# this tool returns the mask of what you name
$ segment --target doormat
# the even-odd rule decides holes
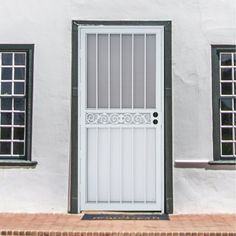
[[[169,216],[166,214],[161,214],[163,215],[157,214],[84,214],[81,219],[82,220],[169,220]]]

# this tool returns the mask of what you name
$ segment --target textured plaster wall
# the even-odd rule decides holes
[[[35,169],[27,168],[0,168],[0,211],[51,212],[67,212],[68,205],[69,157],[71,58],[71,21],[80,19],[127,20],[172,20],[173,60],[173,102],[174,160],[213,160],[212,144],[211,79],[210,44],[235,44],[236,28],[235,17],[236,7],[235,0],[177,0],[112,0],[45,0],[37,1],[33,0],[13,1],[0,0],[0,43],[35,43],[34,92],[33,131],[33,160],[40,162]],[[236,193],[235,187],[236,183],[235,171],[228,171],[197,169],[174,169],[174,202],[175,212],[234,212]]]

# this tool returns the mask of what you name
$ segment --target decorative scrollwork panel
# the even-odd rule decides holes
[[[85,116],[85,123],[90,125],[92,124],[96,125],[100,124],[105,125],[118,125],[122,124],[127,125],[138,125],[151,124],[151,115],[152,114],[143,112],[144,113],[138,112],[140,113],[128,112],[115,112],[117,113],[111,112],[103,112],[105,113],[100,112],[96,113],[92,112],[87,112]]]

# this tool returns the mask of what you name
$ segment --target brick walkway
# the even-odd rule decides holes
[[[219,214],[217,215],[171,215],[169,220],[145,221],[90,221],[80,220],[81,215],[57,214],[0,214],[0,235],[11,235],[54,236],[121,236],[185,236],[183,235],[191,236],[191,235],[195,236],[199,235],[203,236],[208,235],[202,233],[207,233],[211,236],[217,236],[221,235],[236,236],[236,215]]]

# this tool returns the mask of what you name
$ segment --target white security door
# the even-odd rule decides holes
[[[79,109],[80,113],[79,120],[79,143],[81,160],[80,165],[80,201],[81,210],[150,211],[159,211],[163,212],[164,184],[163,146],[164,142],[164,117],[163,113],[164,109],[164,92],[163,27],[107,26],[79,27],[79,76],[80,86]]]

